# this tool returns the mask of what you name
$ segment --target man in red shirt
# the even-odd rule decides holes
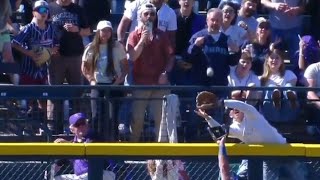
[[[156,9],[154,5],[147,3],[142,6],[139,13],[141,22],[139,27],[135,31],[131,32],[128,38],[127,49],[129,54],[129,58],[133,63],[133,85],[164,85],[169,84],[168,79],[168,74],[171,70],[174,63],[173,48],[166,34],[156,28],[153,25],[156,18]],[[161,118],[162,100],[151,100],[154,98],[161,98],[169,92],[165,90],[146,90],[142,91],[136,91],[132,93],[135,98],[143,98],[147,100],[138,100],[133,103],[133,121],[131,125],[132,130],[131,141],[135,142],[139,141],[144,122],[144,116],[146,108],[149,105],[152,114],[155,121],[155,133],[158,134]]]

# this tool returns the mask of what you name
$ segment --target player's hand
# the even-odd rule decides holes
[[[209,119],[209,115],[203,110],[202,109],[198,109],[193,111],[199,116],[205,119],[205,120]]]

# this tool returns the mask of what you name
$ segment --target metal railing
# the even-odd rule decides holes
[[[99,103],[104,103],[103,112],[100,116],[100,120],[96,127],[98,131],[104,135],[110,142],[115,141],[127,141],[127,131],[123,133],[118,130],[118,124],[122,121],[130,125],[130,117],[132,102],[138,100],[146,100],[143,98],[135,98],[129,95],[134,91],[141,90],[169,90],[179,96],[181,102],[180,105],[184,105],[180,119],[182,123],[180,130],[181,142],[184,142],[183,138],[186,137],[185,126],[191,118],[195,117],[193,113],[195,102],[195,97],[197,93],[203,90],[208,90],[216,92],[223,92],[227,94],[234,90],[246,90],[265,91],[275,89],[268,87],[211,87],[189,86],[70,86],[66,85],[58,86],[0,86],[0,126],[1,136],[11,136],[14,142],[27,140],[30,135],[37,140],[30,141],[53,141],[53,135],[63,134],[69,135],[69,131],[68,118],[71,113],[81,111],[87,114],[90,120],[92,112],[90,103],[92,99]],[[48,100],[60,102],[59,107],[56,111],[56,116],[50,116],[49,104],[46,112],[38,111],[35,102],[36,99],[47,102]],[[153,128],[153,119],[146,114],[144,132],[142,136],[142,141],[154,141],[155,135]],[[291,128],[291,130],[296,130],[305,128],[307,119],[303,115],[295,122],[284,124],[284,126],[293,127],[295,126],[300,128]],[[280,87],[277,89],[285,90],[291,89],[304,96],[308,90],[320,91],[320,88],[290,87]],[[104,96],[95,98],[90,97],[91,88],[100,91],[104,91]],[[50,126],[54,126],[58,121],[60,124],[60,132],[55,132]],[[201,138],[208,133],[200,130],[194,136]],[[304,97],[299,99],[300,104],[304,104],[310,101]],[[41,132],[38,132],[39,128],[42,129],[42,139],[37,138]],[[29,111],[28,106],[34,107],[33,111]],[[201,122],[199,129],[206,126],[205,121],[202,127]],[[295,140],[292,142],[301,142],[304,140]],[[114,92],[119,93],[123,95],[114,95]],[[160,98],[155,100],[161,101],[164,99]],[[33,102],[33,104],[27,103],[25,102]],[[301,106],[302,111],[305,107]],[[296,136],[302,137],[300,134]]]

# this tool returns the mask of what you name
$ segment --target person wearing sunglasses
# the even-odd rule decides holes
[[[20,64],[20,85],[47,85],[48,80],[47,75],[48,77],[48,64],[45,62],[40,64],[39,62],[42,62],[40,50],[35,49],[45,49],[50,52],[48,56],[56,55],[57,51],[55,33],[50,23],[47,22],[49,13],[48,3],[43,0],[39,0],[34,3],[33,10],[33,18],[31,22],[24,27],[22,31],[12,40],[12,45],[16,50],[24,55],[24,57]],[[39,115],[35,115],[43,121],[43,119],[46,119],[46,101],[39,101],[37,104],[36,101],[30,101],[29,106],[30,110],[38,112],[42,114],[40,118]]]
[[[144,5],[149,3],[155,6],[157,15],[155,20],[154,22],[154,26],[158,28],[160,30],[167,33],[172,44],[173,45],[175,45],[175,37],[177,28],[177,24],[176,15],[173,9],[170,8],[165,2],[165,0],[135,0],[135,1],[129,4],[129,5],[124,12],[123,16],[119,24],[117,31],[117,35],[118,41],[125,45],[126,43],[126,33],[129,29],[129,32],[134,32],[135,28],[139,26],[140,20],[140,13],[139,9],[141,9]]]
[[[86,143],[99,142],[103,142],[103,140],[100,135],[94,132],[89,126],[87,116],[83,113],[79,112],[74,114],[70,116],[69,121],[70,127],[69,125],[70,130],[74,135],[74,139],[70,141],[67,140],[62,138],[59,138],[54,141],[56,143]],[[73,163],[74,174],[65,174],[54,177],[54,180],[87,180],[88,178],[88,161],[84,159],[75,159],[72,161]],[[115,175],[112,171],[104,170],[103,173],[103,180],[113,180],[115,179]],[[59,160],[55,163],[57,167],[56,169],[58,169],[66,163],[66,160]],[[104,165],[107,167],[107,164]]]
[[[252,70],[256,75],[261,76],[263,72],[263,65],[267,55],[269,51],[269,49],[272,39],[272,34],[270,21],[262,17],[258,18],[257,17],[258,25],[256,31],[256,37],[252,40],[246,42],[242,47],[242,49],[248,49],[250,52],[252,59]]]
[[[152,4],[143,4],[139,12],[141,24],[137,29],[129,34],[127,46],[127,50],[129,55],[129,59],[133,62],[133,85],[169,85],[168,76],[168,72],[171,72],[174,62],[174,52],[167,34],[152,25],[156,18],[156,7]],[[148,104],[155,120],[155,132],[159,132],[159,128],[162,114],[162,100],[151,100],[154,99],[163,98],[164,95],[168,94],[167,90],[142,90],[140,91],[133,91],[133,98],[143,98],[147,100],[133,102],[133,123],[131,123],[132,132],[130,140],[135,142],[139,141],[144,122],[144,113]]]

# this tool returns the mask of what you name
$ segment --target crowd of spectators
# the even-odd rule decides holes
[[[320,110],[320,95],[318,91],[297,92],[290,90],[281,91],[276,87],[287,87],[302,86],[316,88],[320,85],[319,2],[315,0],[242,0],[237,1],[217,0],[200,1],[194,0],[128,0],[121,5],[126,7],[120,22],[112,21],[111,1],[103,0],[0,0],[0,53],[1,65],[8,63],[17,63],[20,67],[20,72],[9,74],[10,81],[16,85],[88,85],[92,86],[103,85],[151,85],[155,86],[174,85],[248,87],[274,87],[266,91],[248,91],[236,90],[231,92],[211,90],[220,99],[240,99],[246,102],[224,100],[227,106],[233,108],[229,114],[233,120],[230,126],[230,135],[235,136],[245,143],[270,142],[283,144],[287,141],[268,123],[291,123],[296,121],[303,110],[312,129],[317,132],[320,124],[317,120]],[[130,96],[137,99],[129,103],[117,103],[108,99],[100,101],[106,94],[104,90],[91,89],[91,107],[88,113],[90,121],[84,121],[85,114],[76,114],[70,118],[70,127],[76,136],[74,142],[81,142],[77,137],[87,138],[88,123],[96,130],[102,133],[105,119],[106,108],[111,101],[112,108],[112,129],[130,133],[128,141],[139,142],[144,129],[145,119],[153,119],[155,139],[157,139],[164,107],[161,99],[172,92],[163,89],[137,90],[127,93],[116,91],[109,93],[112,98]],[[181,101],[180,108],[181,118],[186,124],[184,139],[178,141],[193,142],[210,140],[210,136],[200,139],[197,135],[206,124],[198,118],[197,114],[214,124],[227,123],[226,108],[217,108],[204,113],[199,110],[194,113],[196,106],[193,101]],[[56,133],[63,133],[64,129],[63,102],[56,100],[29,100],[23,107],[29,113],[36,110],[42,112],[41,119]],[[252,128],[251,135],[244,133],[240,126],[244,115],[263,120],[264,126],[259,129]],[[181,98],[195,99],[198,91],[179,92],[173,92]],[[69,100],[72,113],[78,112],[78,100]],[[310,15],[310,28],[304,30],[305,14]],[[205,2],[204,14],[200,15],[199,7]],[[44,50],[49,52],[50,58],[43,59]],[[311,101],[307,103],[298,100],[301,96]],[[266,126],[274,133],[275,139],[267,131]],[[80,97],[83,91],[73,96]],[[65,142],[59,139],[55,142]],[[126,113],[122,111],[126,107]]]
[[[299,101],[300,94],[291,90],[281,91],[275,87],[291,87],[295,86],[318,87],[317,65],[319,56],[318,26],[314,19],[318,18],[317,1],[254,0],[228,1],[209,0],[205,3],[193,0],[139,0],[122,2],[125,10],[119,22],[113,22],[110,1],[98,0],[64,0],[48,1],[7,0],[1,1],[0,12],[0,37],[1,63],[17,63],[20,67],[19,74],[8,74],[14,85],[59,85],[64,84],[75,85],[88,84],[92,86],[101,85],[192,85],[205,86],[258,87],[263,86],[276,88],[265,92],[251,91],[212,91],[222,99],[240,97],[248,100],[246,102],[256,107],[266,118],[269,122],[294,122],[304,107],[315,130],[319,124],[315,120],[319,111],[319,102],[303,103]],[[169,90],[138,90],[127,93],[117,91],[111,93],[111,97],[122,97],[145,98],[128,103],[112,103],[113,128],[130,132],[130,141],[138,142],[144,129],[145,119],[150,118],[154,121],[154,133],[157,134],[162,114],[162,101],[153,99],[160,99],[165,95],[171,94]],[[28,112],[35,110],[42,112],[42,118],[57,133],[64,133],[63,102],[56,100],[28,101],[23,107]],[[190,142],[197,141],[194,135],[203,125],[192,112],[196,104],[192,102],[181,102],[180,109],[181,117],[186,123],[185,141]],[[105,97],[105,92],[94,89],[90,93],[91,99],[91,123],[96,129],[103,120],[108,101],[102,102],[97,99]],[[212,111],[212,116],[220,122],[224,122],[224,109]],[[196,98],[197,91],[180,92],[175,92],[181,98]],[[318,91],[309,91],[301,96],[312,100],[319,100]],[[73,113],[78,111],[78,100],[71,100],[70,105]],[[50,61],[42,62],[43,48],[50,53]],[[309,31],[304,30],[305,14],[309,14],[310,27]],[[121,113],[124,107],[128,109],[126,113]],[[75,96],[81,97],[82,92]],[[199,7],[204,14],[200,14]]]

